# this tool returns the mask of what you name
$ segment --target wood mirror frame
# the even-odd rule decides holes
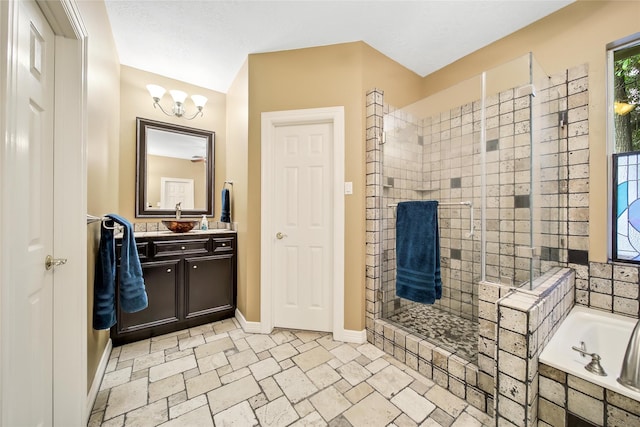
[[[204,180],[204,205],[195,207],[193,209],[182,207],[182,217],[199,217],[203,215],[213,216],[214,210],[214,162],[215,132],[146,119],[137,117],[136,123],[136,217],[142,218],[147,217],[175,217],[175,208],[171,207],[150,205],[148,184],[149,158],[147,154],[149,146],[148,135],[158,132],[173,134],[178,138],[182,137],[202,139],[206,147],[206,154],[203,159],[202,156],[192,156],[191,162],[205,163]],[[189,160],[183,156],[182,160]],[[176,141],[176,145],[181,144]]]

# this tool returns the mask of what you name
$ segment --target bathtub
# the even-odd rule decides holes
[[[640,401],[640,393],[631,390],[617,383],[629,338],[637,320],[630,318],[580,306],[575,306],[562,323],[555,334],[544,348],[539,357],[540,362],[636,400]],[[584,341],[587,352],[600,354],[601,359],[600,363],[608,376],[603,377],[589,372],[583,367],[591,361],[591,356],[582,357],[578,352],[571,349],[572,345],[580,348],[580,341]]]

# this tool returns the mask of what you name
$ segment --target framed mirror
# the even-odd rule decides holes
[[[137,135],[136,188],[136,217],[175,217],[176,205],[180,203],[183,217],[213,216],[214,208],[214,152],[215,132],[191,128],[137,117],[136,122]]]

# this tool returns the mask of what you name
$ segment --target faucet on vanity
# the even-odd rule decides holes
[[[181,210],[182,212],[181,206],[181,202],[178,202],[175,207],[176,213],[176,218],[177,220],[181,219]]]
[[[623,361],[620,375],[617,381],[622,385],[634,391],[640,391],[640,320],[638,320],[631,334],[627,347]]]

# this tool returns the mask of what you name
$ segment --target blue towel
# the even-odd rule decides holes
[[[221,195],[221,213],[220,222],[231,223],[230,214],[230,194],[228,189],[224,188]]]
[[[438,201],[412,201],[399,203],[397,207],[396,232],[396,258],[397,262],[396,295],[417,302],[431,304],[441,297],[442,289],[440,271],[440,249],[437,211]]]
[[[94,289],[93,312],[93,328],[97,330],[108,329],[116,323],[115,302],[115,256],[114,237],[113,230],[101,226],[101,234],[98,254],[95,265]]]
[[[102,226],[99,252],[96,263],[94,286],[94,302],[93,325],[95,330],[108,329],[116,323],[115,303],[116,265],[115,250],[113,230]],[[114,214],[110,214],[106,216],[111,219],[107,226],[111,227],[115,221],[124,227],[119,276],[119,300],[121,309],[126,312],[133,313],[144,309],[149,305],[132,226],[126,219]]]

